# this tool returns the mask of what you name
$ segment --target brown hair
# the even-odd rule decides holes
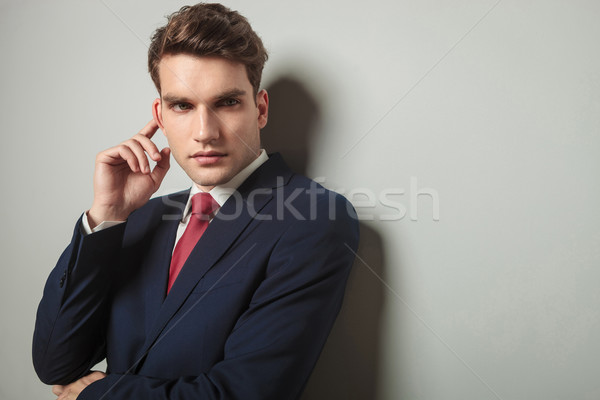
[[[267,53],[259,36],[254,32],[247,19],[238,13],[220,4],[212,4],[200,3],[193,6],[185,6],[169,16],[167,24],[154,32],[148,54],[148,66],[151,77],[156,87],[160,93],[159,64],[163,56],[183,53],[195,56],[216,56],[244,64],[246,69],[247,75],[256,95],[259,89],[263,67],[268,57]]]

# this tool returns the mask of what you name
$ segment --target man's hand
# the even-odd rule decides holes
[[[94,198],[92,206],[88,212],[88,221],[92,229],[103,221],[125,221],[131,212],[145,204],[153,193],[157,191],[169,168],[170,149],[166,147],[159,152],[157,147],[151,140],[158,128],[156,121],[152,120],[136,135],[116,146],[99,153],[96,158],[94,180]],[[147,155],[157,163],[151,172]]]
[[[83,391],[86,387],[92,383],[105,377],[106,375],[99,371],[95,371],[90,374],[81,378],[78,380],[66,386],[58,385],[53,386],[52,390],[53,394],[58,395],[57,400],[73,400],[77,398],[81,391]]]

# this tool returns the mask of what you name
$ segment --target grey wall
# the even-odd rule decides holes
[[[599,399],[600,389],[595,363],[600,355],[599,295],[600,227],[600,55],[598,51],[600,4],[593,1],[371,1],[352,4],[346,1],[227,1],[247,16],[264,39],[271,55],[263,85],[271,91],[271,124],[265,132],[265,145],[282,148],[297,168],[348,195],[361,213],[363,239],[344,307],[307,390],[304,399],[541,399]],[[0,399],[51,399],[50,389],[38,382],[31,365],[30,347],[35,311],[47,275],[69,239],[74,221],[91,203],[94,154],[136,133],[149,119],[155,91],[146,72],[145,59],[150,33],[183,2],[77,1],[3,1],[0,6],[0,108],[2,135],[2,278],[0,282]],[[171,171],[160,193],[187,187],[188,181],[180,170]]]

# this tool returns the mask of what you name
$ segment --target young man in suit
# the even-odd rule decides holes
[[[342,197],[289,170],[278,154],[267,155],[260,147],[260,131],[267,123],[269,101],[266,91],[259,89],[262,69],[268,56],[261,41],[244,17],[218,4],[197,4],[170,15],[168,24],[155,32],[149,51],[149,69],[160,96],[152,105],[153,119],[136,135],[96,157],[93,204],[76,224],[72,240],[49,276],[38,311],[33,346],[34,365],[41,380],[51,385],[59,399],[292,399],[299,398],[340,308],[345,286],[358,241],[358,225],[352,206]],[[194,183],[189,190],[149,200],[167,173],[171,154]],[[159,127],[166,136],[170,147],[159,150],[151,139]],[[103,358],[108,362],[106,373],[89,370]],[[152,169],[148,157],[157,163]]]

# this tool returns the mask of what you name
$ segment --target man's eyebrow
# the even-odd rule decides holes
[[[215,101],[220,101],[225,100],[231,98],[244,96],[247,92],[242,89],[234,88],[232,89],[226,90],[216,95],[214,98]],[[169,103],[192,103],[193,101],[189,98],[185,96],[181,96],[168,93],[162,96],[162,101]]]
[[[190,103],[191,101],[190,99],[184,96],[180,96],[166,93],[168,94],[163,95],[162,97],[162,101],[169,103]]]
[[[247,91],[240,89],[235,88],[233,89],[227,90],[221,93],[214,98],[217,100],[223,100],[235,97],[241,97],[245,95]]]

